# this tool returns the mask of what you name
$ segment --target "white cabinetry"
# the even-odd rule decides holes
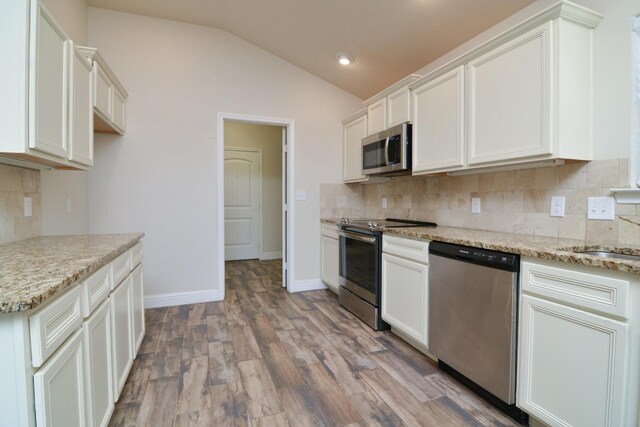
[[[411,114],[409,90],[409,85],[421,77],[417,75],[410,75],[388,88],[364,102],[368,115],[367,136],[387,129],[398,124],[411,120]]]
[[[142,265],[138,265],[132,273],[132,319],[133,354],[136,355],[142,343],[145,333],[144,310],[144,299],[143,274]]]
[[[0,54],[4,60],[0,77],[0,151],[3,161],[11,163],[29,162],[52,167],[87,169],[92,163],[93,140],[86,114],[86,105],[91,102],[91,92],[87,84],[85,65],[78,61],[71,41],[46,8],[37,0],[14,0],[3,5],[0,17]]]
[[[522,291],[520,317],[517,405],[532,416],[550,425],[611,426],[638,425],[638,388],[640,384],[637,362],[627,365],[629,361],[638,361],[638,318],[637,307],[630,308],[628,303],[638,296],[638,283],[632,284],[633,275],[593,268],[525,258],[522,263],[521,280]]]
[[[368,118],[366,110],[363,110],[348,118],[343,121],[343,142],[344,170],[343,177],[345,182],[355,182],[367,180],[367,177],[362,174],[362,148],[361,139],[367,136],[367,126]]]
[[[321,279],[329,288],[335,292],[338,292],[339,282],[339,239],[336,226],[329,224],[321,224],[322,233],[321,240]]]
[[[95,96],[93,103],[95,116],[94,119],[94,130],[101,132],[125,134],[126,129],[126,101],[128,94],[105,60],[100,54],[97,49],[88,47],[80,47],[78,48],[87,59],[92,63],[93,71],[93,84]]]
[[[413,121],[412,156],[414,174],[425,172],[435,172],[463,166],[464,162],[464,107],[464,66],[460,66],[440,76],[421,79],[412,86],[411,91]]]
[[[133,339],[132,334],[133,330],[132,301],[132,282],[130,276],[115,288],[110,297],[110,301],[113,316],[112,319],[112,328],[114,332],[112,340],[113,358],[113,370],[114,380],[113,397],[116,401],[126,381],[129,370],[133,362]]]
[[[423,347],[422,350],[428,348],[428,243],[419,241],[383,235],[381,315],[383,320],[390,324],[395,331],[400,331]]]

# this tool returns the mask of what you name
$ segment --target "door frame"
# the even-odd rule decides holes
[[[245,152],[250,152],[259,154],[259,173],[260,177],[259,186],[259,195],[258,193],[259,205],[258,209],[259,215],[259,242],[258,240],[259,250],[258,257],[261,258],[263,250],[263,231],[264,227],[263,220],[263,181],[262,177],[263,171],[263,152],[262,148],[244,147],[223,146],[223,166],[224,164],[224,155],[226,151]],[[224,185],[224,174],[223,176],[223,187]],[[224,196],[222,199],[224,204]],[[224,211],[224,206],[223,207],[223,213]],[[225,216],[223,220],[227,217]]]
[[[259,124],[280,126],[286,128],[287,158],[286,174],[288,179],[282,185],[286,185],[287,205],[287,217],[286,226],[283,230],[287,237],[286,245],[283,249],[283,260],[286,260],[286,268],[283,283],[287,283],[287,289],[294,281],[294,255],[295,225],[294,206],[293,202],[294,198],[294,158],[295,127],[293,119],[288,119],[218,112],[217,117],[217,128],[216,159],[215,163],[217,183],[217,214],[216,229],[218,238],[217,242],[218,278],[220,297],[224,300],[225,292],[224,225],[224,121],[231,121],[252,124]]]

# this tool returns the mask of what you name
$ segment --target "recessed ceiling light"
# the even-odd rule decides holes
[[[354,60],[352,56],[348,54],[343,52],[339,52],[337,55],[337,59],[340,64],[344,65],[348,65],[354,62]]]

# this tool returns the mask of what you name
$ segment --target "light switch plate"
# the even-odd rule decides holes
[[[32,215],[32,198],[30,197],[24,197],[24,217],[31,217]]]
[[[480,214],[481,212],[481,199],[479,198],[472,198],[471,201],[471,212],[474,214]]]
[[[306,190],[296,190],[296,200],[299,201],[306,201]]]
[[[565,217],[565,196],[551,196],[551,203],[550,216],[555,217]]]
[[[614,197],[588,197],[588,206],[587,219],[614,220],[614,214],[615,216],[614,207]]]

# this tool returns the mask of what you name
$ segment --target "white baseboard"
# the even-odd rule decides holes
[[[223,299],[217,289],[215,290],[184,292],[159,294],[145,296],[144,301],[145,308],[151,308],[200,303],[206,302],[219,301]]]
[[[282,252],[280,251],[278,252],[262,252],[259,259],[262,261],[263,260],[268,260],[281,259],[282,257]]]
[[[307,280],[297,281],[293,282],[292,287],[291,284],[288,288],[289,292],[298,292],[305,291],[326,289],[328,287],[319,279],[313,279],[311,280]]]

